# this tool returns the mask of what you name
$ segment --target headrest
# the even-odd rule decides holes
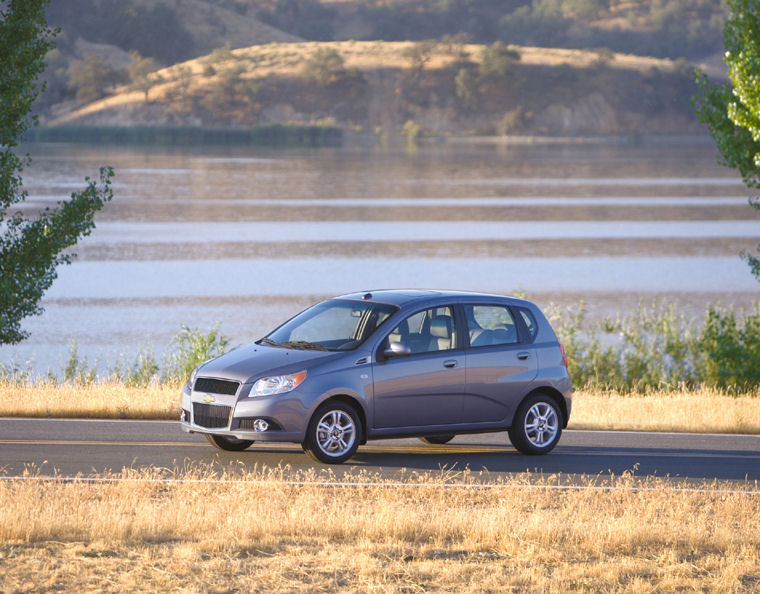
[[[450,338],[452,330],[452,320],[450,316],[438,316],[431,321],[430,332],[432,337],[441,338]]]
[[[408,324],[407,320],[403,320],[392,332],[391,334],[404,336],[408,336],[409,332]]]

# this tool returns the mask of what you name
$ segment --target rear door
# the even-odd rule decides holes
[[[538,371],[536,350],[532,347],[530,334],[522,319],[516,318],[517,313],[505,305],[482,303],[464,304],[464,314],[468,324],[469,346],[466,350],[466,388],[463,403],[462,423],[494,423],[511,422],[517,407],[528,391]]]

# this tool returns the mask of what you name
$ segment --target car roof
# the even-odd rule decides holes
[[[361,300],[392,304],[398,306],[404,306],[416,303],[437,302],[441,301],[460,302],[475,300],[493,301],[498,300],[515,304],[530,303],[521,299],[500,295],[484,293],[447,290],[415,289],[381,289],[345,294],[337,298],[344,299]]]

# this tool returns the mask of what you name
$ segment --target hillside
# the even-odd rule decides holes
[[[167,65],[206,54],[227,44],[237,48],[274,42],[296,42],[301,38],[264,23],[254,16],[231,8],[221,1],[187,0],[67,0],[53,1],[47,13],[50,24],[61,27],[62,35],[58,40],[59,49],[67,54],[77,40],[112,45],[126,52],[136,51],[142,55],[155,58],[158,62]]]
[[[118,87],[105,98],[82,105],[69,103],[54,110],[43,121],[43,125],[176,125],[236,127],[276,122],[289,123],[329,122],[362,133],[404,133],[459,134],[540,134],[544,135],[690,133],[700,130],[688,101],[694,91],[692,66],[684,61],[633,56],[605,51],[431,42],[359,42],[287,43],[252,46],[235,50],[222,50],[151,73],[140,90],[127,86]]]
[[[361,39],[418,40],[465,34],[474,43],[492,43],[496,41],[512,44],[575,48],[606,48],[616,52],[675,58],[681,57],[695,61],[720,52],[722,48],[722,27],[725,20],[725,7],[720,0],[447,0],[443,1],[415,0],[323,0],[319,2],[302,0],[236,0],[238,5],[275,6],[267,10],[257,10],[257,14],[287,30],[298,30],[298,19],[277,18],[278,8],[284,5],[308,7],[316,4],[331,10],[331,17],[322,28],[332,31],[334,40]],[[303,35],[306,39],[318,39]]]
[[[459,35],[476,44],[488,44],[498,41],[509,44],[580,49],[606,48],[616,52],[700,61],[721,51],[725,6],[718,0],[315,0],[55,0],[49,11],[50,22],[60,26],[73,43],[78,37],[93,42],[113,44],[126,51],[137,50],[141,55],[153,57],[165,65],[199,56],[228,43],[235,48],[270,42],[367,40],[396,41],[434,39]]]
[[[49,21],[62,27],[57,49],[48,55],[47,89],[37,106],[44,124],[166,125],[232,127],[281,122],[329,122],[364,133],[399,132],[409,122],[406,133],[467,134],[599,134],[692,133],[700,130],[688,101],[695,91],[691,63],[706,69],[713,79],[726,75],[721,58],[724,10],[720,0],[305,0],[69,0],[51,3]]]

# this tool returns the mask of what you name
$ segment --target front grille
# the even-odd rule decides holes
[[[230,395],[235,395],[241,383],[233,381],[209,378],[200,377],[196,379],[194,390],[196,391],[215,394]]]
[[[201,403],[193,403],[193,420],[196,425],[208,428],[222,428],[228,425],[232,407],[226,406],[205,404]]]

